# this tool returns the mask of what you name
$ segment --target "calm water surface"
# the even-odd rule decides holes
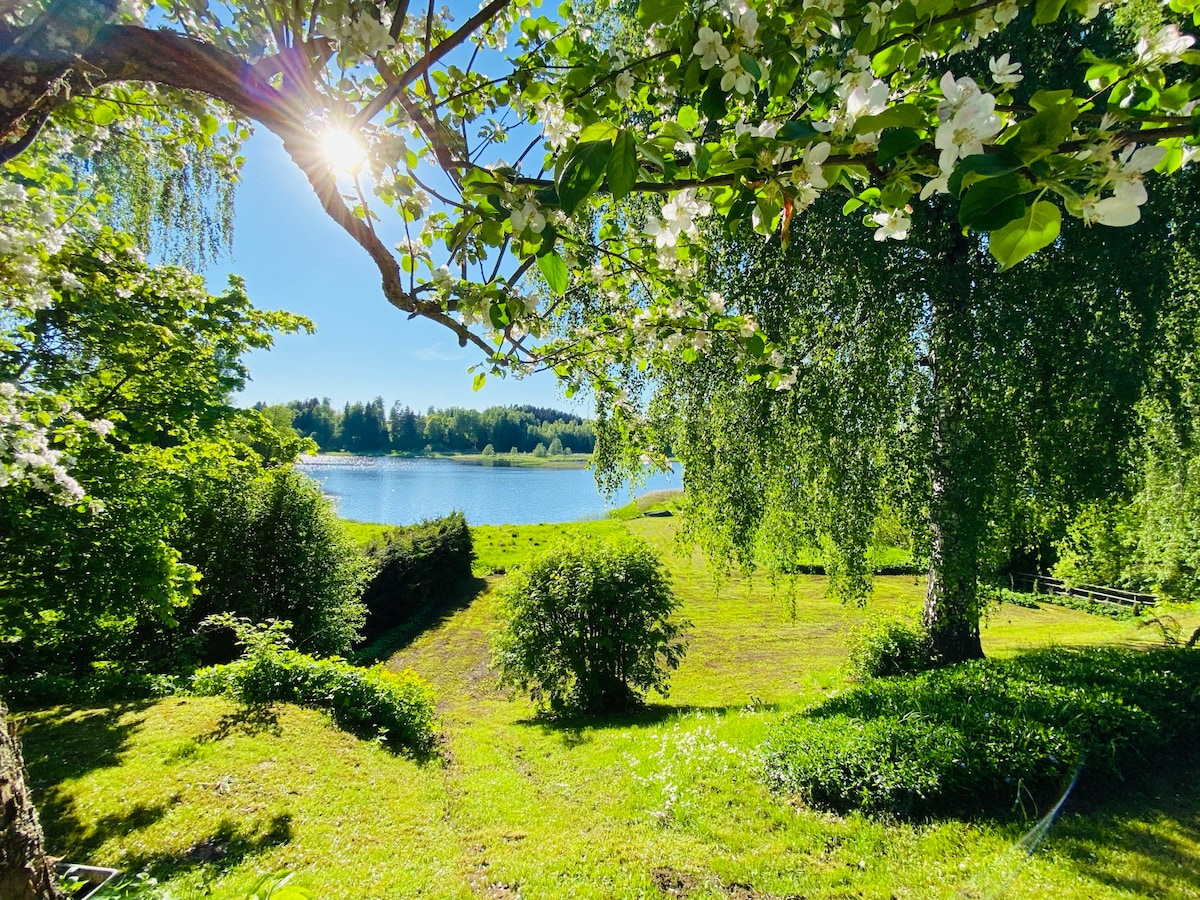
[[[470,524],[525,524],[566,522],[603,516],[606,510],[621,506],[645,491],[682,487],[679,470],[669,475],[652,475],[642,487],[626,487],[610,499],[599,493],[591,470],[508,467],[469,465],[441,459],[405,459],[393,457],[332,457],[307,457],[297,468],[317,480],[333,499],[341,517],[356,521],[403,525],[461,510]]]

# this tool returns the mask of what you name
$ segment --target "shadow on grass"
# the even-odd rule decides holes
[[[1200,752],[1194,750],[1159,765],[1146,767],[1120,785],[1120,790],[1087,790],[1072,805],[1076,812],[1065,817],[1049,833],[1053,853],[1088,879],[1137,896],[1192,896],[1187,887],[1200,885]]]
[[[470,606],[489,586],[485,579],[473,576],[448,587],[445,593],[420,607],[402,624],[375,635],[369,635],[367,640],[352,653],[352,661],[358,665],[370,665],[386,661],[400,651],[406,648],[427,631],[435,630],[456,613]]]
[[[115,704],[105,708],[74,711],[58,708],[21,716],[21,739],[31,787],[38,795],[49,786],[81,777],[95,770],[120,765],[119,755],[128,747],[130,739],[143,722],[142,711],[152,705],[154,700]]]
[[[145,872],[155,878],[165,880],[194,869],[203,868],[218,872],[234,868],[249,858],[291,841],[293,836],[291,815],[283,812],[256,826],[236,823],[223,818],[208,837],[196,842],[183,853],[159,852],[124,856],[121,861],[122,867],[130,872]]]
[[[275,705],[271,703],[257,703],[253,704],[240,704],[235,711],[222,716],[213,730],[196,739],[201,743],[221,742],[232,735],[254,736],[266,733],[277,736],[282,734]]]
[[[592,739],[589,732],[613,729],[654,726],[680,720],[692,714],[722,716],[747,709],[746,704],[718,706],[685,705],[681,706],[659,703],[651,703],[638,708],[622,712],[588,714],[580,713],[562,714],[542,713],[514,722],[517,726],[536,727],[548,734],[558,735],[568,748],[585,744]],[[760,704],[755,704],[754,709],[760,711],[776,711],[779,707],[775,704]]]

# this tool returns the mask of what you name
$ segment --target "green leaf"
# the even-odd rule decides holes
[[[614,199],[621,199],[630,193],[636,180],[638,166],[637,145],[630,130],[623,129],[617,133],[607,165],[608,184]]]
[[[752,356],[761,358],[764,354],[765,350],[765,344],[764,340],[760,334],[754,333],[746,340],[745,347],[748,354]]]
[[[561,207],[568,215],[573,214],[582,202],[599,187],[603,180],[612,149],[612,144],[607,141],[583,142],[577,145],[567,158],[557,183],[558,193]]]
[[[676,116],[676,120],[681,127],[689,133],[694,131],[697,127],[699,123],[699,114],[693,106],[687,105],[681,107]]]
[[[92,111],[91,118],[94,123],[101,126],[106,126],[115,121],[118,116],[117,110],[114,105],[106,103],[100,103]]]
[[[473,391],[479,391],[484,385],[487,377],[485,372],[480,372],[473,378]]]
[[[885,165],[900,156],[913,150],[922,145],[923,140],[917,132],[908,128],[893,128],[885,132],[879,142],[879,147],[876,161],[880,166]]]
[[[911,104],[900,104],[887,109],[876,115],[861,117],[854,122],[853,134],[862,134],[881,131],[888,128],[920,128],[926,124],[925,114],[917,107]]]
[[[899,42],[872,56],[871,67],[876,77],[883,78],[897,69],[903,61],[908,42]]]
[[[701,110],[711,121],[717,121],[723,118],[728,111],[726,93],[721,89],[719,79],[713,79],[704,93],[701,100]]]
[[[565,293],[569,282],[568,271],[565,261],[554,250],[537,257],[537,264],[550,289],[555,294],[560,296]]]
[[[617,127],[611,123],[606,121],[600,121],[591,124],[584,128],[579,137],[579,141],[583,143],[597,141],[611,141],[617,133]]]
[[[1000,263],[1002,269],[1010,268],[1033,253],[1053,243],[1060,233],[1062,213],[1056,205],[1047,201],[1037,201],[1028,208],[1023,216],[991,234],[989,238],[989,252]]]
[[[800,60],[789,50],[774,57],[770,71],[770,92],[773,97],[786,97],[790,91],[799,73],[801,65]]]
[[[1043,25],[1053,23],[1058,19],[1065,4],[1066,0],[1037,0],[1035,8],[1035,15],[1033,21],[1035,25]]]
[[[1005,175],[1018,170],[1021,166],[1021,160],[1005,150],[995,153],[979,154],[966,157],[961,160],[948,180],[948,188],[950,193],[956,196],[961,196],[963,189],[982,179]]]
[[[806,142],[821,136],[821,132],[817,131],[809,121],[803,120],[793,120],[784,124],[777,134],[778,139],[784,141]]]
[[[1015,173],[979,181],[967,191],[962,200],[958,216],[960,225],[965,228],[988,232],[994,231],[1021,217],[1026,210],[1021,195],[1023,184]]]
[[[677,0],[640,0],[638,7],[638,17],[644,24],[663,23],[671,23],[679,16],[679,10]]]
[[[739,60],[743,69],[757,80],[761,79],[762,73],[758,61],[751,55],[744,51],[739,53]]]
[[[1038,91],[1029,103],[1040,112],[1021,123],[1017,133],[1017,142],[1024,148],[1034,151],[1039,155],[1057,149],[1071,134],[1073,122],[1078,115],[1078,108],[1070,90],[1054,92]]]

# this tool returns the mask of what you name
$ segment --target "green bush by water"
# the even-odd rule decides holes
[[[917,676],[872,681],[810,709],[782,719],[763,746],[764,774],[773,789],[796,794],[817,807],[916,817],[938,814],[981,815],[1043,809],[1068,784],[1079,765],[1087,775],[1118,775],[1138,767],[1162,751],[1200,737],[1200,652],[1172,650],[1145,652],[1109,649],[1044,651],[1004,661],[980,661]]]
[[[513,573],[498,594],[502,628],[495,641],[494,660],[503,682],[529,692],[536,702],[547,704],[552,711],[615,712],[638,706],[649,689],[666,695],[669,672],[678,666],[685,652],[681,623],[670,620],[678,606],[662,561],[646,542],[628,537],[607,540],[581,536],[553,547]]]
[[[415,526],[391,528],[384,531],[367,545],[367,554],[377,570],[364,592],[363,601],[367,609],[366,634],[373,637],[404,624],[417,615],[436,596],[471,576],[474,553],[471,532],[462,513],[454,512],[448,516],[424,521]]]

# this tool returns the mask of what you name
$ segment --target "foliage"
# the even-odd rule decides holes
[[[581,4],[538,17],[524,4],[493,0],[456,28],[448,14],[424,14],[351,0],[270,10],[231,1],[215,8],[196,0],[171,5],[152,31],[137,28],[143,10],[110,1],[70,10],[66,21],[49,29],[45,0],[23,0],[6,11],[0,61],[21,45],[33,68],[0,72],[27,85],[0,101],[0,133],[5,157],[18,156],[39,137],[87,156],[113,142],[112,131],[148,133],[152,170],[159,154],[183,167],[189,143],[209,151],[218,165],[236,169],[236,147],[253,119],[279,136],[337,224],[362,246],[379,270],[389,303],[448,328],[482,353],[482,377],[510,366],[548,364],[567,376],[604,369],[603,355],[681,354],[680,334],[717,334],[737,344],[751,374],[782,384],[805,356],[789,352],[742,310],[710,311],[694,263],[704,255],[701,219],[783,237],[822,194],[834,197],[881,241],[901,241],[921,227],[907,209],[934,193],[951,198],[953,228],[990,236],[980,245],[1004,268],[1053,245],[1073,221],[1123,228],[1141,219],[1148,171],[1175,172],[1192,154],[1197,55],[1184,28],[1196,11],[1194,0],[1174,0],[1169,7],[1127,0],[1102,8],[1091,0],[915,3],[821,2]],[[1022,36],[1029,31],[1070,36],[1059,67],[1047,72]],[[578,319],[577,289],[591,283],[609,300],[596,328]],[[369,222],[386,210],[410,226],[394,254]],[[509,137],[530,148],[508,162],[497,155]],[[631,211],[624,200],[661,194],[666,200]],[[554,347],[525,341],[565,330]],[[241,80],[220,77],[266,60]],[[357,189],[338,191],[338,175]],[[435,185],[416,172],[428,165]],[[48,94],[62,80],[72,90]],[[546,293],[569,301],[543,304]]]
[[[444,594],[460,582],[471,577],[474,554],[471,532],[462,513],[456,512],[448,516],[424,521],[414,526],[389,528],[371,540],[366,549],[374,574],[366,585],[362,598],[366,611],[365,631],[370,635],[376,635],[407,622],[434,598]]]
[[[666,695],[668,674],[680,664],[686,648],[681,631],[688,624],[670,620],[678,605],[660,559],[648,545],[631,539],[607,540],[576,538],[547,550],[509,576],[500,593],[502,628],[495,639],[494,660],[503,682],[529,692],[536,702],[547,704],[555,713],[576,710],[589,713],[621,711],[639,705],[646,690]]]
[[[330,503],[315,482],[288,466],[265,469],[231,467],[211,478],[188,484],[185,515],[171,536],[183,557],[202,574],[199,595],[180,617],[187,635],[208,615],[225,612],[255,620],[288,619],[296,646],[316,655],[345,654],[359,637],[366,613],[361,597],[372,570],[371,563],[345,532]],[[210,640],[199,651],[204,662],[224,655]]]
[[[336,658],[319,659],[282,647],[282,633],[290,623],[275,623],[260,629],[227,616],[214,620],[214,624],[237,625],[237,634],[245,649],[244,657],[232,663],[201,669],[192,676],[191,689],[202,696],[226,695],[251,706],[284,701],[328,712],[340,729],[421,755],[431,750],[435,736],[433,688],[409,669],[398,674],[383,667],[358,668]]]
[[[920,624],[897,619],[871,619],[851,635],[849,658],[850,671],[860,679],[911,674],[932,668],[935,664],[929,637]]]
[[[6,677],[50,673],[66,685],[93,674],[107,686],[140,678],[160,649],[146,633],[172,627],[195,592],[199,574],[173,541],[185,509],[186,485],[263,453],[290,459],[299,445],[295,438],[279,438],[255,414],[231,408],[227,395],[243,386],[248,373],[241,358],[249,350],[270,347],[275,332],[309,327],[303,318],[255,309],[236,278],[221,295],[208,295],[203,280],[175,267],[148,265],[129,238],[98,226],[95,231],[66,229],[36,246],[17,248],[0,263],[0,278],[14,300],[25,289],[19,275],[34,265],[57,273],[52,302],[10,306],[0,321],[0,374],[6,398],[42,398],[29,410],[54,435],[35,452],[43,460],[22,474],[6,473],[0,497],[0,550],[7,564],[0,580],[0,616]],[[44,200],[49,221],[68,216],[67,196]],[[66,177],[47,162],[42,170],[53,186]],[[36,454],[5,437],[1,441],[27,459]],[[88,201],[77,197],[73,213],[86,222]],[[51,193],[48,186],[30,186],[21,191]],[[12,224],[13,208],[4,207],[4,225]],[[73,474],[64,480],[62,465],[69,462]],[[62,493],[47,492],[47,484],[58,484]]]
[[[670,446],[683,463],[689,495],[686,527],[714,559],[793,572],[814,548],[821,550],[836,595],[860,601],[869,591],[874,533],[888,519],[912,536],[914,557],[932,564],[930,628],[943,656],[950,659],[979,654],[977,581],[1018,553],[1051,538],[1077,508],[1118,488],[1130,466],[1130,439],[1143,428],[1139,403],[1162,390],[1162,379],[1175,363],[1158,357],[1171,345],[1179,312],[1195,303],[1189,268],[1198,239],[1187,213],[1200,185],[1191,174],[1182,176],[1153,200],[1154,218],[1134,228],[1115,231],[1064,223],[1064,239],[1014,270],[999,271],[983,243],[952,233],[950,208],[933,198],[913,207],[914,232],[900,249],[884,247],[816,201],[817,218],[792,222],[789,242],[764,241],[750,230],[710,242],[706,280],[723,288],[708,297],[714,308],[737,307],[775,336],[780,356],[803,355],[783,391],[767,377],[747,382],[734,342],[680,330],[682,356],[661,354],[645,372],[623,369],[622,390],[601,396],[599,467],[611,477],[641,468],[644,449]]]
[[[1080,651],[1043,651],[1001,662],[976,662],[919,676],[868,683],[784,720],[775,728],[763,748],[766,779],[775,789],[801,795],[806,801],[827,808],[920,817],[933,814],[989,814],[1046,802],[1067,785],[1078,766],[1090,777],[1103,777],[1129,772],[1194,740],[1199,733],[1191,708],[1200,682],[1200,654],[1176,650],[1147,652],[1097,649]]]
[[[290,424],[302,436],[311,437],[323,451],[341,450],[364,453],[393,452],[420,453],[427,445],[437,452],[471,452],[500,447],[511,447],[513,452],[531,452],[538,443],[552,444],[555,440],[577,452],[590,453],[594,446],[595,436],[591,423],[571,413],[530,406],[490,407],[481,411],[454,407],[418,413],[396,401],[386,419],[383,414],[383,401],[379,398],[367,404],[347,404],[343,412],[335,411],[327,401],[313,399],[287,404],[296,413]]]
[[[1062,540],[1057,545],[1058,559],[1053,571],[1057,577],[1070,581],[1118,585],[1136,590],[1146,589],[1185,601],[1200,598],[1200,533],[1195,526],[1200,514],[1200,460],[1195,403],[1196,380],[1191,358],[1176,361],[1172,373],[1183,393],[1174,412],[1162,401],[1142,404],[1147,433],[1132,477],[1133,487],[1085,508],[1071,521]],[[1180,310],[1181,316],[1195,316],[1191,308]]]

